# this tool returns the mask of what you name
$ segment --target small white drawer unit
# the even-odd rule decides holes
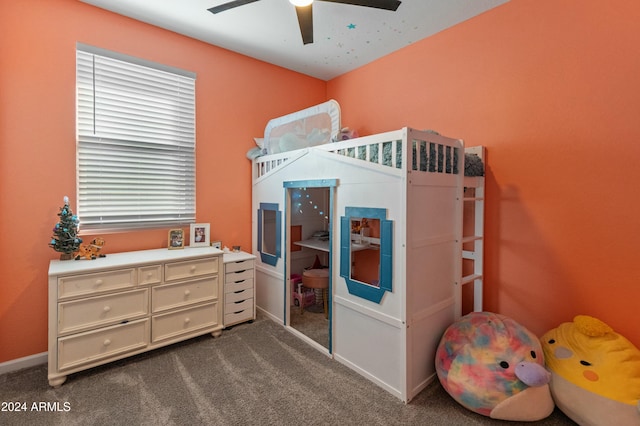
[[[49,287],[48,378],[50,386],[59,387],[69,374],[207,333],[220,336],[223,326],[223,285],[219,282],[222,270],[222,251],[211,247],[201,247],[181,250],[162,249],[113,254],[95,260],[63,261],[55,260],[50,262],[48,283]]]
[[[230,252],[223,255],[225,283],[224,284],[224,326],[226,327],[243,322],[254,320],[256,316],[255,311],[255,299],[254,295],[255,287],[254,283],[255,271],[255,256],[251,254],[243,252]]]

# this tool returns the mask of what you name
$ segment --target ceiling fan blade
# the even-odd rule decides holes
[[[209,8],[208,10],[212,13],[216,14],[227,10],[247,4],[255,2],[260,0],[236,0],[217,6]]]
[[[312,7],[312,3],[311,5],[302,7],[296,5],[296,13],[297,13],[300,30],[303,42],[304,45],[308,44],[313,43],[313,30]]]
[[[394,0],[321,0],[321,1],[337,3],[354,5],[368,7],[383,9],[387,10],[396,11],[400,5],[402,1]]]

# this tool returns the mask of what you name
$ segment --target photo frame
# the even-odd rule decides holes
[[[190,247],[210,246],[210,223],[196,223],[190,225]]]
[[[184,231],[181,229],[172,229],[168,231],[168,249],[184,249]]]

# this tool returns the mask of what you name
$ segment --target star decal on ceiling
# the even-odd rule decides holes
[[[348,26],[347,24],[347,28],[350,29],[355,29],[356,27],[356,25],[352,23],[351,22]]]

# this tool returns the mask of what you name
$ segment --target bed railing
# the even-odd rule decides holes
[[[253,181],[272,172],[283,166],[287,162],[293,159],[299,158],[307,152],[308,148],[306,149],[298,150],[275,154],[266,155],[253,160]]]
[[[460,146],[453,146],[452,140],[433,133],[408,129],[403,129],[389,132],[292,151],[260,157],[254,160],[254,180],[268,174],[282,166],[287,162],[306,154],[310,149],[316,149],[359,160],[376,165],[405,171],[407,169],[416,172],[456,174],[460,173],[459,159],[462,154]]]
[[[361,138],[324,145],[320,147],[320,149],[337,154],[379,165],[398,169],[402,169],[404,156],[402,135],[384,134],[388,137],[379,137],[383,135],[374,135],[374,138]]]

